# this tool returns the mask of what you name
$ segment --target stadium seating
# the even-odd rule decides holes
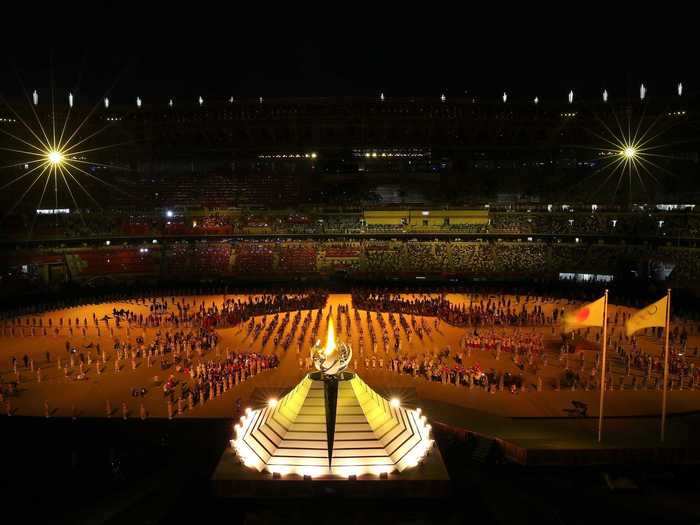
[[[150,274],[154,275],[159,273],[160,252],[152,248],[114,248],[108,249],[78,251],[71,254],[79,259],[78,266],[81,276],[105,276],[115,274]]]
[[[197,274],[206,275],[210,274],[217,275],[228,275],[230,272],[230,263],[232,251],[231,246],[228,242],[219,243],[207,242],[200,242],[195,245],[192,255],[192,271]]]
[[[298,273],[310,273],[316,271],[317,267],[316,261],[317,257],[317,253],[315,243],[296,243],[292,244],[286,243],[280,247],[278,268],[281,272]]]
[[[237,274],[242,275],[250,274],[257,275],[273,272],[275,243],[270,242],[262,242],[258,243],[250,242],[244,242],[236,245],[234,267]]]
[[[37,269],[62,265],[66,269],[53,268],[52,273],[57,276],[66,274],[76,280],[104,276],[146,276],[164,279],[191,279],[228,276],[242,278],[283,278],[292,275],[320,275],[336,271],[348,272],[357,276],[434,276],[482,279],[517,279],[558,280],[562,274],[593,274],[624,277],[650,275],[650,268],[655,268],[654,278],[670,279],[669,285],[700,285],[700,250],[694,247],[645,245],[639,244],[523,241],[479,242],[464,241],[372,240],[361,241],[315,240],[282,241],[276,240],[217,240],[168,242],[138,246],[108,246],[85,248],[58,248],[27,250],[5,254],[0,257],[0,270],[40,274]]]

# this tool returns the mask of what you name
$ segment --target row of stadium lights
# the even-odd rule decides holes
[[[139,250],[140,253],[147,253],[149,252],[149,248],[147,247],[141,247]],[[105,246],[111,246],[111,242],[112,241],[109,240],[105,241]],[[152,242],[153,245],[158,244],[158,240],[157,239],[153,239]]]
[[[647,89],[644,83],[641,83],[639,90],[639,97],[642,101],[646,99],[647,95]],[[676,91],[678,96],[683,96],[683,86],[682,82],[678,82]],[[603,102],[608,102],[609,96],[607,89],[602,90],[602,98]],[[570,90],[567,97],[569,104],[573,104],[574,100],[574,91]],[[508,99],[508,94],[505,90],[501,96],[503,103],[507,103]],[[441,102],[446,102],[447,98],[444,93],[440,95]],[[533,101],[536,106],[539,102],[539,97],[535,95]],[[384,93],[380,93],[380,100],[385,101]]]
[[[301,153],[291,154],[293,153],[287,154],[266,154],[260,155],[257,157],[263,159],[282,158],[287,158],[291,159],[298,158],[306,158],[317,159],[317,152],[310,152],[312,153],[299,154]]]
[[[39,95],[37,90],[34,90],[32,94],[32,101],[35,106],[38,106],[39,100]],[[68,101],[69,107],[73,107],[75,99],[73,94],[69,91],[68,97]],[[141,108],[143,104],[143,100],[140,96],[136,96],[136,107]],[[110,101],[109,97],[104,97],[103,102],[105,109],[109,109],[110,105]],[[204,104],[204,99],[201,95],[198,98],[198,104],[203,107]],[[174,107],[174,99],[170,98],[168,102],[169,107]],[[235,102],[235,98],[231,96],[228,101],[232,104]],[[262,104],[264,100],[263,97],[259,97],[257,101]]]
[[[379,152],[374,151],[370,152],[364,152],[364,158],[391,157],[401,158],[418,157],[423,157],[426,155],[422,153],[409,153]],[[316,159],[318,155],[316,152],[302,154],[298,153],[282,154],[262,154],[257,157],[261,159],[272,159],[285,158],[283,159],[307,158]]]
[[[421,153],[396,153],[388,152],[390,153],[383,152],[379,153],[375,151],[371,152],[365,152],[364,156],[367,158],[388,157],[408,158],[409,157],[422,157],[425,155]]]
[[[647,88],[643,82],[639,89],[639,96],[640,100],[644,100],[647,95]],[[32,96],[33,103],[36,107],[39,102],[39,93],[34,89]],[[677,85],[677,95],[682,97],[683,91],[683,85],[680,81]],[[68,98],[69,106],[73,108],[74,100],[74,95],[69,91]],[[608,92],[605,88],[602,93],[602,98],[603,102],[608,102],[609,96]],[[568,102],[573,105],[574,97],[574,91],[570,90],[568,94]],[[141,109],[143,102],[140,96],[136,96],[136,106]],[[503,91],[502,98],[503,103],[507,103],[508,97],[507,91]],[[106,109],[108,109],[110,104],[109,98],[105,97],[103,102]],[[197,100],[199,106],[203,106],[205,102],[203,97],[199,96]],[[447,98],[443,92],[440,97],[441,102],[446,102]],[[174,106],[174,99],[170,98],[168,103],[169,108]],[[379,97],[382,102],[386,99],[383,91]],[[535,96],[533,101],[536,106],[539,102],[539,97]],[[228,100],[231,104],[235,102],[235,98],[232,95]],[[262,96],[257,99],[262,104],[264,100]]]

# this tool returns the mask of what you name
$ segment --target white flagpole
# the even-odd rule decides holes
[[[603,415],[604,411],[604,398],[606,378],[606,364],[607,342],[607,320],[608,298],[608,291],[606,288],[604,297],[603,320],[602,358],[600,381],[600,395],[599,410],[598,433],[598,442],[602,442]]]
[[[665,334],[664,365],[663,382],[661,428],[661,435],[660,433],[661,442],[664,442],[665,436],[665,423],[666,417],[667,395],[668,372],[669,352],[670,321],[671,293],[671,289],[667,289],[667,309],[666,313]]]

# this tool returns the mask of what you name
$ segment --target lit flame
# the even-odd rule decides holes
[[[331,354],[336,348],[335,339],[335,335],[333,322],[331,317],[329,321],[327,333],[326,344],[324,350],[325,355]]]
[[[311,356],[316,369],[327,375],[336,375],[345,370],[352,356],[352,351],[349,345],[342,342],[336,341],[335,331],[333,322],[329,317],[327,325],[326,342],[323,346],[319,338],[311,350]]]

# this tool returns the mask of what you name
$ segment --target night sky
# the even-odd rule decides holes
[[[116,101],[173,97],[283,96],[374,95],[382,91],[388,95],[458,96],[465,93],[494,99],[507,89],[512,98],[564,97],[572,87],[579,97],[598,97],[604,86],[613,95],[635,96],[642,80],[653,93],[672,94],[680,80],[689,94],[698,83],[693,32],[684,27],[690,13],[645,13],[641,3],[628,12],[584,4],[564,3],[557,9],[531,4],[522,12],[511,11],[507,3],[495,4],[492,12],[478,11],[464,4],[459,10],[448,5],[404,3],[380,10],[358,4],[325,4],[321,7],[299,6],[281,11],[273,7],[255,12],[241,10],[234,4],[196,2],[177,12],[173,2],[162,8],[144,8],[144,3],[65,3],[52,13],[37,4],[28,10],[9,12],[0,35],[0,91],[9,97],[20,93],[20,76],[29,90],[49,87],[52,71],[57,89],[72,89],[90,97],[99,97],[113,84],[112,99]]]

